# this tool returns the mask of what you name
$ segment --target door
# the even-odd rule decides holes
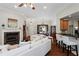
[[[26,25],[23,25],[23,40],[26,40]]]
[[[54,38],[52,39],[56,39],[56,26],[51,26],[51,36]]]

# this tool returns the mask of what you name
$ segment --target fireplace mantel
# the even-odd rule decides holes
[[[15,32],[22,31],[20,29],[1,29],[2,32]]]
[[[20,33],[20,37],[19,42],[21,42],[22,38],[22,33],[21,29],[1,29],[0,32],[0,45],[4,45],[4,33],[7,32],[19,32]]]

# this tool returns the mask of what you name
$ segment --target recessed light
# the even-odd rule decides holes
[[[47,6],[42,7],[45,9],[47,9]]]
[[[73,16],[69,15],[70,18]]]

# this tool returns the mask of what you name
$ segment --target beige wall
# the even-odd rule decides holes
[[[28,32],[29,35],[37,34],[37,24],[47,24],[49,26],[49,30],[50,30],[50,25],[51,27],[52,23],[51,19],[46,19],[34,18],[30,18],[26,20],[27,28],[28,26],[28,30],[29,34]],[[49,32],[50,32],[51,31],[49,31]]]
[[[18,28],[21,28],[22,31],[21,31],[23,34],[23,28],[22,27],[24,23],[24,20],[26,20],[27,27],[28,27],[27,31],[28,35],[36,34],[37,32],[37,24],[48,24],[49,28],[51,25],[56,25],[56,19],[54,18],[57,18],[53,16],[52,18],[48,17],[44,17],[40,18],[42,17],[34,18],[30,18],[32,17],[28,18],[25,16],[21,14],[16,12],[17,11],[10,10],[6,8],[2,8],[0,7],[0,29],[3,27],[1,25],[4,24],[5,24],[5,27],[7,30],[8,26],[8,18],[11,18],[19,20],[18,21]],[[23,40],[23,35],[21,35],[22,37]],[[50,28],[48,29],[50,30]],[[32,22],[32,23],[31,24],[31,22]],[[50,32],[51,31],[49,31],[49,32]]]
[[[5,24],[5,29],[10,29],[10,28],[8,28],[8,18],[17,19],[18,20],[18,27],[16,29],[21,28],[21,33],[23,33],[23,29],[22,27],[24,23],[25,18],[21,15],[16,12],[13,11],[8,9],[2,8],[0,7],[0,31],[2,29],[2,26],[1,26],[2,24]],[[21,39],[23,39],[23,35],[21,35]],[[1,37],[1,34],[0,34]],[[12,28],[11,28],[12,29]]]

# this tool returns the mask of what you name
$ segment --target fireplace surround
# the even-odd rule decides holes
[[[22,39],[23,35],[22,37],[22,31],[19,29],[4,29],[0,30],[0,45],[4,45],[9,44],[11,45],[18,44],[22,41],[23,37]]]

